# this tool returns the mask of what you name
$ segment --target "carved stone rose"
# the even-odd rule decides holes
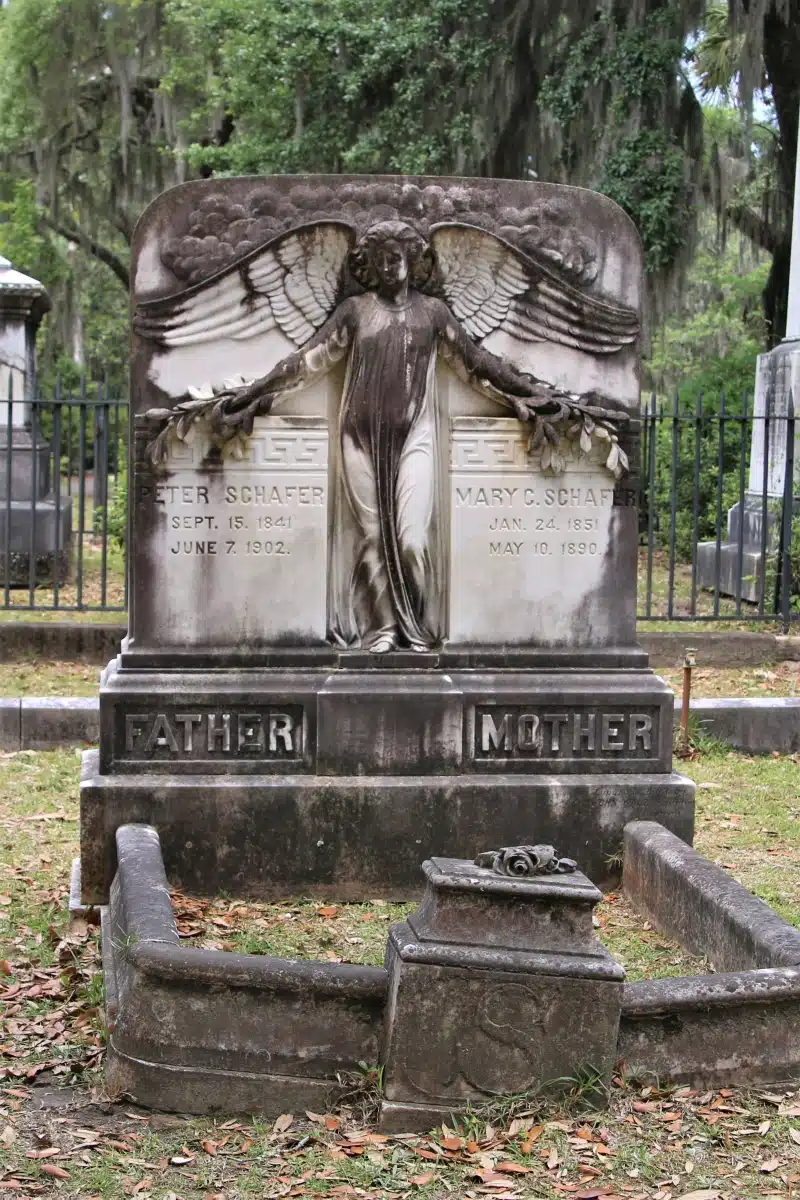
[[[507,847],[494,851],[484,852],[475,857],[475,865],[490,870],[496,874],[513,877],[524,877],[542,874],[571,873],[577,869],[577,862],[568,858],[559,858],[554,848],[549,845]]]

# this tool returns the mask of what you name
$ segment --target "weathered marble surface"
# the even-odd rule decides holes
[[[630,567],[624,507],[615,504],[614,481],[596,460],[571,454],[564,472],[556,478],[531,469],[526,450],[527,434],[518,422],[503,418],[458,418],[451,422],[451,562],[449,639],[452,643],[566,645],[599,645],[629,640],[635,615],[619,583]],[[625,491],[617,488],[617,501]]]
[[[379,222],[404,222],[433,244],[443,223],[456,222],[463,232],[437,244],[451,281],[448,304],[483,353],[570,395],[596,394],[620,410],[638,410],[638,350],[627,334],[599,333],[608,313],[637,313],[640,301],[641,253],[635,230],[622,211],[604,197],[578,189],[512,181],[337,176],[195,181],[164,194],[147,210],[136,231],[133,269],[135,306],[132,405],[135,414],[170,408],[198,384],[221,386],[230,376],[263,377],[296,349],[324,316],[333,276],[321,277],[306,296],[304,277],[291,275],[273,296],[273,267],[259,266],[270,300],[257,290],[229,309],[238,278],[231,264],[260,264],[260,246],[310,222],[335,221],[325,270],[336,273],[335,248],[348,223],[358,238]],[[478,378],[462,379],[440,354],[434,385],[440,443],[426,469],[446,475],[430,521],[443,529],[420,529],[425,555],[433,556],[428,586],[442,597],[424,628],[423,643],[599,647],[634,644],[636,519],[631,488],[617,487],[596,454],[557,477],[543,470],[523,449],[532,426],[521,424]],[[138,426],[132,569],[131,647],[140,652],[206,646],[212,651],[343,641],[335,575],[343,509],[333,496],[343,471],[338,443],[347,365],[342,360],[323,378],[310,378],[303,390],[281,398],[272,419],[315,418],[328,429],[327,529],[321,542],[316,524],[279,569],[263,574],[264,557],[225,549],[225,560],[181,547],[204,540],[193,530],[166,526],[158,487],[218,488],[218,494],[250,467],[210,454],[199,438],[184,457],[173,446],[161,477],[145,460],[146,430]],[[557,529],[529,530],[521,562],[483,549],[484,533],[456,502],[468,465],[454,457],[447,478],[450,429],[455,449],[467,437],[466,417],[496,418],[518,433],[513,485],[546,495],[549,485],[602,489],[596,528],[574,529],[565,522],[593,519],[582,501],[569,517],[559,510]],[[475,240],[474,265],[487,279],[469,281],[469,267],[459,266],[459,236]],[[546,272],[527,298],[519,293],[523,260]],[[532,550],[536,533],[558,533],[543,571]],[[168,521],[214,515],[178,502],[169,506]],[[483,285],[495,288],[495,309],[479,300]],[[625,440],[635,478],[636,438]],[[362,534],[358,520],[346,536],[357,545]],[[225,530],[197,525],[208,541]],[[241,325],[258,324],[258,336],[243,336]],[[283,477],[263,465],[273,487]],[[282,309],[284,293],[297,316]],[[221,517],[247,516],[224,508]],[[345,646],[353,632],[345,621]],[[452,291],[454,277],[465,292]]]
[[[143,510],[154,514],[145,554],[150,585],[140,602],[149,610],[148,633],[151,644],[170,644],[178,632],[182,646],[227,647],[292,640],[299,643],[324,642],[326,623],[326,572],[328,525],[328,436],[326,422],[318,417],[260,417],[243,459],[228,458],[222,465],[204,462],[206,447],[199,432],[192,442],[175,444],[164,476],[136,482],[134,523]]]

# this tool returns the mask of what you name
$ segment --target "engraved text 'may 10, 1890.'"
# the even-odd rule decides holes
[[[531,464],[527,451],[527,431],[505,418],[455,418],[451,427],[451,568],[449,636],[452,642],[489,643],[579,644],[595,637],[604,606],[597,603],[608,573],[609,556],[614,554],[614,481],[600,465],[573,455],[562,474],[554,477]]]
[[[148,550],[155,566],[152,577],[163,630],[177,632],[185,646],[233,646],[287,639],[321,642],[325,639],[328,509],[327,453],[329,444],[325,420],[309,417],[271,417],[259,418],[242,460],[227,456],[223,464],[205,463],[202,439],[173,446],[165,475],[141,481],[137,493],[138,504],[154,506],[158,522]]]

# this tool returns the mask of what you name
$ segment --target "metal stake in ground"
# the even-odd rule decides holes
[[[690,704],[692,670],[696,663],[696,649],[692,647],[686,647],[683,668],[683,687],[681,721],[681,740],[682,750],[684,754],[688,753],[688,744],[689,740],[688,729],[688,724]]]

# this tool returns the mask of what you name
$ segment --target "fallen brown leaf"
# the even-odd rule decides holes
[[[760,1164],[759,1169],[760,1173],[773,1173],[780,1165],[780,1161],[777,1157],[773,1157]]]
[[[54,1164],[46,1163],[41,1165],[41,1170],[45,1173],[59,1179],[70,1179],[71,1177],[69,1171]]]
[[[292,1125],[294,1121],[294,1117],[293,1114],[281,1114],[276,1120],[273,1125],[273,1131],[277,1133],[282,1133],[287,1131]]]
[[[528,1174],[533,1172],[533,1168],[514,1162],[501,1162],[496,1164],[495,1169],[498,1173],[505,1174]]]
[[[435,1174],[432,1172],[427,1172],[411,1178],[410,1181],[414,1186],[423,1187],[432,1182],[435,1178]]]
[[[520,1149],[523,1154],[530,1154],[534,1143],[541,1137],[544,1127],[540,1125],[532,1128],[528,1131],[520,1145]]]

